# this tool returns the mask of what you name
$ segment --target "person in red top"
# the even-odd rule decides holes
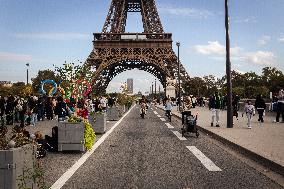
[[[83,108],[78,110],[78,114],[79,116],[85,118],[83,119],[88,119],[88,113],[89,115],[88,109],[86,104],[85,103]]]

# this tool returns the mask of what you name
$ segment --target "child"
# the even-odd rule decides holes
[[[248,100],[247,103],[244,108],[244,112],[245,112],[248,119],[248,124],[247,122],[248,129],[251,129],[251,120],[253,115],[254,117],[255,113],[255,107],[252,105],[250,100]]]

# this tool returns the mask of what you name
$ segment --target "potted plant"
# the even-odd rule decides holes
[[[85,151],[85,149],[90,149],[90,143],[92,140],[92,144],[91,142],[92,145],[95,139],[95,135],[94,131],[91,126],[91,125],[88,121],[88,120],[82,118],[74,115],[73,115],[69,117],[68,117],[67,121],[61,122],[59,122],[58,131],[58,151]]]
[[[98,111],[100,112],[91,112],[89,116],[89,121],[92,126],[93,130],[94,128],[95,133],[101,134],[105,133],[106,129],[106,117],[107,117],[105,112]]]
[[[7,137],[7,129],[5,126],[1,126],[0,129],[0,179],[0,188],[6,189],[27,188],[34,188],[39,187],[39,177],[43,177],[43,174],[39,175],[38,172],[38,166],[34,166],[36,165],[35,151],[36,151],[35,146],[30,138],[24,134],[23,130],[19,126],[17,130],[14,129],[11,137]]]

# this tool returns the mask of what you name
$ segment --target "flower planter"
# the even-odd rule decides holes
[[[70,122],[59,122],[58,131],[58,151],[85,151],[84,142],[84,131],[85,127],[83,122],[74,122],[76,123]]]
[[[108,110],[107,115],[107,120],[110,121],[115,121],[119,120],[119,114],[120,116],[119,108],[115,106],[112,107],[111,106]]]
[[[96,122],[95,120],[94,122],[94,120],[90,115],[89,117],[89,121],[92,126],[93,129],[96,134],[102,134],[106,132],[106,117],[107,117],[106,113],[95,113]]]
[[[126,106],[124,105],[119,105],[119,108],[120,116],[121,118],[126,111]]]
[[[24,174],[28,174],[26,170],[30,169],[33,170],[33,165],[35,161],[35,156],[33,144],[29,144],[18,148],[12,148],[8,150],[0,150],[0,188],[3,189],[15,189],[19,187],[17,186],[24,183],[20,180],[23,175]],[[32,179],[25,179],[26,187],[31,188],[35,188]]]

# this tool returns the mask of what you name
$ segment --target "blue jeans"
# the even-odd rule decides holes
[[[32,113],[31,116],[31,125],[34,125],[34,127],[37,121],[37,113]]]

